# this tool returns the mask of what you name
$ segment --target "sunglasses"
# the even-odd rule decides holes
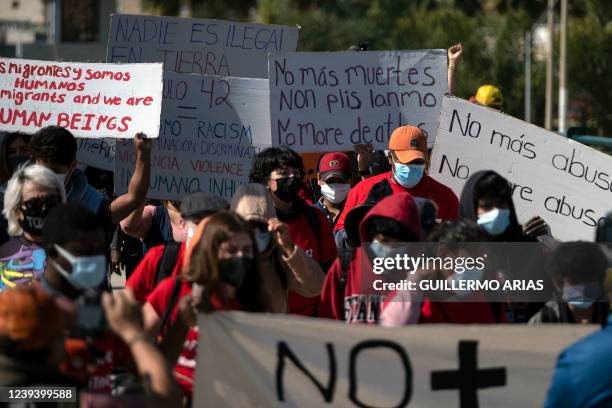
[[[49,210],[62,202],[59,196],[48,196],[46,197],[38,197],[30,199],[21,203],[19,208],[23,211],[32,212],[44,212]]]

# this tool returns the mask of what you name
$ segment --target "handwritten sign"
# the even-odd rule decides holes
[[[581,144],[499,112],[453,97],[445,97],[440,124],[429,172],[432,177],[451,188],[458,196],[470,174],[480,170],[494,170],[513,183],[513,198],[520,222],[524,222],[538,214],[551,226],[552,234],[560,240],[594,240],[596,223],[611,209],[612,197],[612,157]]]
[[[81,163],[104,170],[110,171],[114,171],[115,166],[114,162],[115,158],[116,140],[112,139],[100,139],[80,138],[77,142],[77,160]]]
[[[107,52],[107,62],[163,62],[164,70],[180,73],[192,73],[214,75],[268,78],[267,54],[272,52],[296,51],[298,36],[298,28],[276,25],[249,24],[219,20],[129,15],[112,15]]]
[[[230,199],[238,187],[247,181],[252,160],[261,149],[271,146],[268,98],[268,81],[264,79],[230,78],[212,76],[166,72],[164,77],[163,106],[159,137],[155,142],[152,153],[152,171],[149,193],[151,198],[180,200],[188,194],[199,191],[209,192]],[[118,141],[116,157],[115,191],[120,194],[127,191],[135,161],[135,153],[131,141]]]
[[[123,138],[132,138],[136,132],[144,132],[150,137],[157,137],[159,128],[158,118],[161,110],[162,82],[162,64],[132,64],[126,65],[52,62],[44,61],[0,58],[0,130],[33,133],[39,129],[51,125],[65,127],[77,137],[98,138],[102,137]]]
[[[272,137],[274,145],[286,145],[297,151],[304,152],[343,150],[351,150],[354,143],[372,143],[376,149],[387,149],[390,135],[395,128],[408,124],[419,126],[428,134],[430,145],[433,141],[442,104],[442,97],[447,91],[447,67],[446,50],[424,50],[420,51],[353,52],[294,53],[271,54],[269,63],[270,79]]]
[[[365,325],[347,325],[343,322],[284,315],[270,315],[234,312],[218,312],[199,315],[200,343],[207,346],[198,349],[194,406],[235,407],[270,407],[274,406],[303,407],[327,406],[350,407],[458,407],[463,408],[486,407],[535,407],[543,405],[558,355],[562,349],[598,329],[595,325],[551,325],[547,327],[496,325],[419,325],[394,329]]]

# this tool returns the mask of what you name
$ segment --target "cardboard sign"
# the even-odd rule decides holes
[[[77,153],[77,160],[81,163],[104,170],[110,171],[114,171],[115,165],[114,163],[115,159],[116,141],[113,139],[98,139],[82,138],[77,141],[78,148]]]
[[[137,132],[144,132],[150,137],[157,137],[159,128],[157,119],[161,110],[162,82],[162,64],[133,64],[125,65],[53,62],[44,61],[0,58],[0,130],[33,133],[39,129],[51,125],[61,126],[71,131],[75,137],[98,138],[102,137],[125,138],[133,138]]]
[[[563,240],[594,240],[596,227],[599,219],[612,209],[612,157],[577,142],[493,110],[453,97],[445,97],[438,133],[429,172],[432,177],[451,188],[459,196],[468,177],[479,170],[494,170],[513,183],[513,199],[520,222],[524,223],[534,216],[539,215],[550,225],[554,237]]]
[[[190,193],[201,191],[208,192],[230,199],[239,185],[248,181],[248,175],[253,158],[263,148],[271,146],[268,98],[268,81],[264,79],[230,78],[166,72],[164,79],[164,98],[159,138],[154,143],[152,154],[152,171],[148,196],[152,198],[180,200]],[[120,141],[117,146],[115,180],[115,191],[119,194],[126,192],[131,178],[136,156],[131,141]]]
[[[428,134],[429,143],[433,144],[442,104],[442,97],[447,91],[447,59],[445,50],[424,50],[418,51],[287,53],[270,55],[269,61],[271,106],[272,138],[274,145],[286,145],[299,152],[352,150],[355,143],[372,143],[376,149],[387,149],[389,136],[397,127],[408,124],[421,127]]]
[[[226,76],[268,78],[267,54],[272,52],[296,51],[299,30],[295,27],[242,23],[219,20],[133,15],[112,15],[107,54],[107,62],[163,62],[164,70],[180,73],[191,73]]]
[[[223,312],[199,316],[199,345],[197,358],[194,406],[235,407],[314,407],[327,406],[350,407],[461,407],[535,407],[543,405],[558,355],[563,348],[599,329],[594,325],[554,325],[548,326],[504,325],[420,325],[388,330],[379,326],[353,325],[327,320],[290,316]]]

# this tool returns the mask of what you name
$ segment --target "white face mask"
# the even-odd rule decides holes
[[[321,185],[321,192],[324,197],[331,203],[336,204],[343,202],[346,198],[351,188],[350,184],[344,183],[334,183],[330,184],[325,184]]]

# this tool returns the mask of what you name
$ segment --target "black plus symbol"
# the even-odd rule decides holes
[[[477,393],[479,389],[506,385],[506,370],[504,367],[496,368],[478,369],[477,364],[477,353],[478,341],[465,341],[463,340],[459,342],[458,352],[459,356],[459,369],[455,371],[433,371],[431,374],[431,386],[432,390],[439,390],[458,389],[460,396],[460,408],[478,408],[478,397]]]

